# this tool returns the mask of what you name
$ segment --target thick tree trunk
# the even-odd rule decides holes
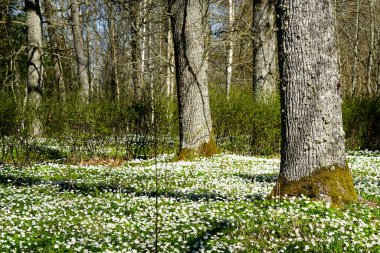
[[[234,45],[233,41],[234,35],[233,36],[234,26],[235,5],[235,0],[229,0],[228,4],[229,16],[228,20],[229,22],[229,28],[228,26],[229,33],[227,45],[227,53],[226,58],[227,62],[226,71],[226,96],[229,100],[232,77],[233,66],[233,50]]]
[[[350,202],[356,201],[357,197],[354,189],[351,174],[346,164],[341,105],[342,101],[340,91],[337,51],[334,23],[334,10],[332,0],[310,0],[306,1],[296,0],[280,0],[277,5],[279,34],[279,57],[281,81],[282,121],[282,135],[281,166],[279,179],[271,195],[291,195],[299,196],[303,194],[310,197],[327,201],[338,206]]]
[[[81,25],[79,17],[79,8],[77,0],[72,0],[71,5],[71,13],[72,29],[74,44],[74,48],[76,56],[77,64],[77,70],[80,81],[81,87],[81,96],[84,101],[88,101],[90,96],[90,84],[88,74],[88,61],[87,57],[84,52],[83,39],[81,31]]]
[[[33,115],[32,124],[32,129],[31,134],[34,136],[39,136],[42,132],[42,126],[41,122],[38,118],[38,112],[42,98],[43,65],[42,58],[43,53],[42,36],[42,20],[39,0],[26,0],[25,4],[27,32],[28,54],[28,58],[27,67],[28,71],[27,80],[27,92],[28,106],[29,110],[32,110],[31,115]]]
[[[256,101],[265,102],[277,95],[279,78],[277,44],[275,18],[275,0],[254,0],[253,13],[253,69],[254,67],[253,76],[253,86],[254,98]]]
[[[195,153],[203,155],[211,155],[215,153],[216,149],[212,135],[212,128],[206,70],[208,65],[205,60],[204,23],[206,21],[207,1],[175,0],[177,1],[169,1],[170,10],[175,54],[176,77],[179,108],[180,144],[180,158],[185,157],[190,153]]]

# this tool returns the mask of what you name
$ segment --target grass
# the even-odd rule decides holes
[[[211,158],[174,162],[172,156],[162,156],[155,160],[142,161],[135,160],[118,167],[102,166],[80,166],[49,163],[23,168],[7,166],[0,167],[0,252],[154,252],[157,246],[158,252],[362,252],[380,252],[380,153],[362,151],[349,154],[349,165],[353,173],[356,190],[362,199],[361,203],[349,206],[341,210],[330,208],[321,203],[313,202],[306,198],[281,201],[264,199],[274,186],[279,167],[279,160],[222,154]]]

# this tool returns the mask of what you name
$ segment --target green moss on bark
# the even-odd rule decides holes
[[[191,160],[195,158],[200,156],[203,157],[210,157],[218,153],[218,149],[217,148],[216,143],[212,138],[212,140],[206,143],[201,144],[199,147],[200,148],[194,149],[196,150],[186,148],[181,150],[180,151],[177,158],[179,160]]]
[[[318,169],[309,176],[300,179],[295,181],[288,181],[281,177],[278,179],[276,184],[271,193],[268,197],[296,196],[296,197],[304,195],[314,200],[323,201],[328,203],[333,207],[341,207],[347,204],[357,202],[358,198],[354,188],[352,175],[348,167],[342,167],[335,165]]]

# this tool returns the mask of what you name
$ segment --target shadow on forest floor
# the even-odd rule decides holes
[[[250,182],[269,183],[276,182],[278,176],[279,175],[270,173],[254,174],[248,174],[236,173],[232,175],[235,176],[236,176],[246,180],[249,180]]]
[[[231,226],[228,222],[229,221],[223,221],[215,223],[211,228],[210,226],[210,228],[188,242],[188,247],[189,245],[190,249],[187,253],[198,252],[207,245],[207,243],[211,238],[213,236],[225,230],[227,230],[232,227]]]
[[[231,200],[231,197],[211,192],[188,192],[186,193],[173,191],[173,189],[167,190],[163,189],[158,191],[145,191],[139,190],[133,187],[128,187],[104,183],[91,184],[79,183],[75,180],[66,180],[44,179],[30,177],[17,175],[0,175],[0,184],[7,185],[23,186],[44,185],[48,185],[57,186],[60,191],[72,191],[84,194],[90,194],[102,192],[115,192],[119,193],[132,194],[135,196],[158,197],[165,197],[177,199],[179,201],[184,200],[195,201],[206,200],[227,201]],[[244,200],[263,200],[262,196],[258,194],[253,194],[244,196]]]

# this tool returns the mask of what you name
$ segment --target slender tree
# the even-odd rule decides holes
[[[167,55],[166,56],[167,65],[166,66],[166,94],[169,99],[173,98],[174,82],[174,78],[175,80],[174,73],[175,71],[174,66],[174,53],[173,44],[172,31],[170,25],[170,19],[167,25],[166,44],[167,45],[166,50]]]
[[[61,55],[59,45],[58,30],[56,24],[54,23],[56,18],[55,19],[56,12],[55,8],[51,0],[49,1],[44,1],[44,15],[47,21],[48,28],[47,30],[49,41],[49,46],[51,50],[50,58],[51,58],[54,65],[54,81],[55,85],[54,90],[55,88],[59,101],[65,97],[65,89],[63,79],[62,66]]]
[[[352,70],[351,75],[352,73],[351,82],[351,96],[354,96],[356,92],[357,88],[358,76],[357,69],[359,62],[359,44],[360,24],[360,16],[361,4],[361,0],[356,0],[356,25],[355,23],[356,30],[354,48],[354,61],[352,65]]]
[[[141,25],[139,11],[140,13],[140,8],[141,0],[135,0],[129,2],[129,15],[131,22],[131,37],[130,42],[131,50],[132,72],[132,80],[134,93],[136,101],[141,101],[143,97],[144,84],[143,79],[143,61],[142,56],[146,57],[144,52],[144,54],[141,53],[142,51],[141,39],[140,28]]]
[[[253,3],[253,85],[254,99],[257,101],[265,102],[271,99],[276,93],[278,89],[279,76],[276,31],[275,16],[275,0],[254,0]]]
[[[228,30],[229,34],[227,43],[227,47],[226,64],[227,62],[226,71],[226,96],[229,100],[232,77],[233,65],[233,55],[234,43],[233,38],[234,40],[234,33],[233,35],[234,29],[234,25],[235,19],[234,21],[235,9],[235,1],[233,0],[228,0]]]
[[[375,44],[374,46],[375,40],[375,30],[374,25],[375,21],[374,18],[375,0],[370,0],[369,13],[370,31],[368,59],[366,84],[367,92],[369,96],[373,95],[372,86],[372,72],[374,65],[373,67],[374,50]]]
[[[107,6],[108,14],[108,22],[109,38],[109,42],[111,62],[111,92],[112,100],[117,103],[120,99],[120,90],[118,72],[118,59],[117,48],[118,50],[115,28],[115,23],[114,18],[115,20],[114,11],[114,6],[110,3],[109,2]]]
[[[31,134],[34,136],[39,136],[42,132],[42,126],[41,122],[38,118],[37,115],[40,105],[42,98],[43,65],[42,58],[43,54],[42,35],[42,18],[39,0],[26,0],[25,3],[27,34],[28,59],[27,64],[27,91],[28,108],[32,111],[31,115],[33,115],[32,128]]]
[[[90,96],[90,85],[88,73],[88,60],[86,55],[84,49],[83,39],[81,29],[81,24],[79,16],[79,8],[77,0],[71,0],[71,17],[73,38],[77,64],[77,70],[80,81],[81,87],[81,96],[84,101],[88,101]]]
[[[358,200],[354,188],[351,173],[346,163],[341,105],[342,101],[340,91],[336,38],[335,34],[334,19],[335,14],[332,0],[279,0],[277,4],[279,34],[278,32],[279,58],[281,82],[282,117],[282,135],[281,164],[279,178],[271,194],[273,196],[280,196],[284,195],[297,196],[304,195],[331,203],[337,207]]]
[[[204,33],[207,10],[207,1],[203,0],[194,1],[182,0],[169,0],[169,11],[171,20],[173,35],[175,58],[176,76],[179,111],[180,143],[180,158],[186,156],[190,153],[194,153],[204,155],[211,155],[215,153],[216,149],[212,134],[212,126],[210,110],[206,71],[207,65],[205,58],[206,53],[205,48]]]

